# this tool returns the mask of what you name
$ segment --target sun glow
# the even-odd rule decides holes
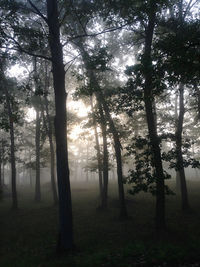
[[[74,113],[79,117],[84,118],[82,117],[87,117],[88,113],[90,112],[91,108],[86,106],[81,100],[77,101],[71,101],[67,104],[69,112],[73,112]]]
[[[36,118],[36,112],[34,108],[28,108],[26,114],[26,120],[29,122],[31,122],[35,120]]]

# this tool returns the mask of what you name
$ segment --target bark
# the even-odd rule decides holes
[[[179,172],[180,180],[181,194],[182,206],[182,210],[184,211],[189,209],[189,204],[187,190],[186,180],[184,168],[182,150],[182,137],[183,125],[185,109],[184,108],[184,88],[183,84],[180,84],[179,91],[180,95],[179,106],[179,113],[177,127],[175,136],[176,138],[176,146],[177,166],[177,171]]]
[[[152,148],[153,162],[155,170],[156,182],[156,218],[155,216],[156,224],[156,228],[159,234],[161,232],[165,229],[165,201],[164,178],[163,167],[162,165],[161,154],[157,132],[157,127],[154,114],[154,110],[153,106],[154,100],[153,94],[152,71],[152,58],[151,60],[152,42],[155,24],[156,10],[155,3],[151,2],[152,7],[149,15],[149,19],[145,34],[145,43],[143,59],[144,71],[145,84],[144,85],[144,98],[146,115],[148,127],[149,136]]]
[[[97,124],[94,112],[94,108],[93,103],[92,96],[90,96],[90,103],[93,116],[94,133],[95,137],[95,142],[96,146],[95,146],[97,153],[98,170],[99,182],[99,191],[101,199],[102,199],[103,190],[102,173],[102,163],[101,159],[100,148],[98,136],[97,129]]]
[[[16,179],[16,168],[15,149],[15,141],[14,130],[13,117],[11,105],[10,101],[10,97],[7,89],[5,84],[4,89],[6,97],[6,102],[8,111],[9,123],[10,138],[11,144],[10,143],[11,161],[11,178],[12,196],[12,209],[14,210],[18,209],[18,200],[17,196]]]
[[[56,145],[57,167],[58,195],[59,193],[59,237],[57,247],[58,252],[62,252],[67,251],[73,248],[73,233],[72,210],[71,194],[70,183],[70,177],[68,161],[67,138],[67,128],[66,121],[67,117],[66,112],[66,99],[67,97],[65,89],[65,73],[63,61],[63,57],[62,46],[60,40],[57,0],[47,0],[47,12],[49,32],[49,43],[51,52],[52,60],[52,68],[54,89],[55,99],[55,129]]]
[[[36,171],[35,188],[35,200],[36,202],[40,202],[41,200],[41,194],[40,177],[40,121],[41,123],[40,113],[38,109],[36,109],[36,133],[35,138],[36,156]]]

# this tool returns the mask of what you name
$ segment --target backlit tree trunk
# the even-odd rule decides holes
[[[6,98],[6,103],[8,112],[9,122],[10,140],[10,145],[11,169],[11,178],[12,196],[12,209],[14,210],[18,209],[17,188],[16,190],[16,168],[15,149],[15,143],[13,119],[12,108],[11,106],[9,93],[6,87],[6,85],[4,85],[4,90]]]
[[[99,102],[98,105],[100,116],[100,124],[102,133],[103,143],[103,183],[102,200],[101,207],[102,209],[106,209],[107,207],[108,187],[108,156],[107,139],[107,135],[106,122],[101,104]]]
[[[188,200],[187,187],[186,183],[185,172],[183,163],[182,146],[182,139],[183,123],[185,110],[184,107],[184,88],[183,84],[180,84],[179,89],[180,98],[179,103],[179,113],[177,125],[176,134],[175,133],[176,141],[176,146],[177,166],[177,172],[179,173],[180,183],[181,195],[182,203],[182,207],[183,211],[189,209],[189,204]]]
[[[0,149],[0,200],[2,200],[3,190],[2,175],[2,155],[1,146]]]
[[[44,117],[45,126],[49,141],[50,149],[50,165],[51,181],[51,185],[53,196],[54,204],[57,205],[58,203],[58,198],[56,185],[55,168],[55,155],[54,151],[53,134],[53,129],[51,119],[49,113],[49,106],[47,97],[48,89],[48,82],[49,78],[47,74],[47,64],[45,64],[45,69],[46,67],[45,74],[45,86],[44,91],[45,89],[44,96],[44,103],[46,115],[46,121]]]
[[[59,252],[65,251],[73,248],[73,234],[72,211],[71,195],[70,182],[70,178],[68,161],[67,138],[67,128],[66,122],[67,118],[66,111],[66,99],[67,97],[65,89],[65,73],[63,61],[63,55],[62,46],[60,40],[60,33],[58,15],[58,9],[56,0],[47,0],[47,12],[49,31],[49,43],[51,52],[52,60],[52,67],[53,79],[55,98],[55,127],[56,145],[57,167],[58,195],[59,193],[59,237],[58,241],[57,248]]]
[[[37,107],[36,110],[36,133],[35,138],[36,156],[36,171],[35,188],[35,201],[40,202],[41,200],[41,194],[40,177],[40,123],[41,119],[40,117],[40,113]]]
[[[154,114],[153,107],[154,99],[153,92],[153,86],[152,75],[153,77],[152,68],[152,60],[151,56],[152,46],[152,42],[155,24],[156,14],[156,9],[155,2],[151,1],[151,9],[148,20],[148,24],[145,31],[145,43],[143,59],[144,73],[145,80],[144,89],[144,98],[146,115],[148,127],[149,136],[152,148],[153,162],[155,170],[156,182],[156,228],[158,232],[160,232],[165,229],[165,200],[164,179],[163,167],[162,165],[161,154],[157,132],[157,127]]]
[[[102,163],[100,151],[100,147],[99,142],[97,130],[97,124],[94,112],[94,108],[93,103],[92,96],[90,96],[90,100],[91,108],[93,116],[94,131],[95,137],[95,142],[96,146],[95,146],[97,153],[98,170],[99,182],[99,189],[101,200],[102,198],[103,189],[102,176]]]

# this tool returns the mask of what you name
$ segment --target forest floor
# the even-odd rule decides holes
[[[151,195],[141,193],[136,196],[126,195],[128,210],[130,216],[129,220],[121,221],[117,218],[119,213],[117,195],[117,185],[113,182],[109,186],[109,197],[108,210],[103,212],[98,211],[97,208],[99,201],[97,183],[73,183],[72,188],[75,243],[77,247],[77,251],[71,254],[59,256],[55,253],[56,249],[57,229],[57,209],[52,203],[50,187],[48,186],[42,188],[42,203],[34,203],[33,198],[33,191],[25,187],[19,189],[19,210],[15,211],[11,211],[11,199],[7,196],[0,204],[0,267],[50,267],[55,266],[72,267],[76,266],[85,267],[112,267],[151,266],[200,266],[200,182],[194,181],[188,184],[190,204],[193,210],[189,213],[185,214],[181,213],[180,195],[168,196],[166,201],[167,219],[167,223],[168,229],[162,238],[157,238],[154,229],[154,222],[155,200]],[[172,182],[172,190],[174,186]]]

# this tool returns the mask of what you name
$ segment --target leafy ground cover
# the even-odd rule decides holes
[[[103,212],[97,211],[98,201],[98,193],[97,184],[93,183],[77,184],[72,184],[75,241],[77,250],[67,255],[60,256],[56,255],[57,224],[57,208],[53,206],[50,191],[47,187],[43,188],[43,198],[41,203],[37,204],[33,202],[33,192],[25,188],[19,190],[19,203],[20,209],[15,212],[10,210],[10,201],[9,197],[5,198],[0,204],[0,266],[5,267],[45,267],[60,266],[71,267],[75,266],[88,267],[104,266],[109,267],[114,266],[119,267],[142,266],[200,266],[200,183],[195,181],[189,183],[189,193],[192,210],[186,214],[182,214],[180,207],[180,196],[178,195],[167,197],[167,222],[168,228],[163,237],[157,237],[154,230],[154,211],[155,205],[153,196],[145,194],[140,194],[136,196],[126,195],[130,218],[125,221],[119,221],[118,214],[117,187],[114,183],[109,186],[109,206],[108,210]],[[173,182],[170,186],[173,188]]]

